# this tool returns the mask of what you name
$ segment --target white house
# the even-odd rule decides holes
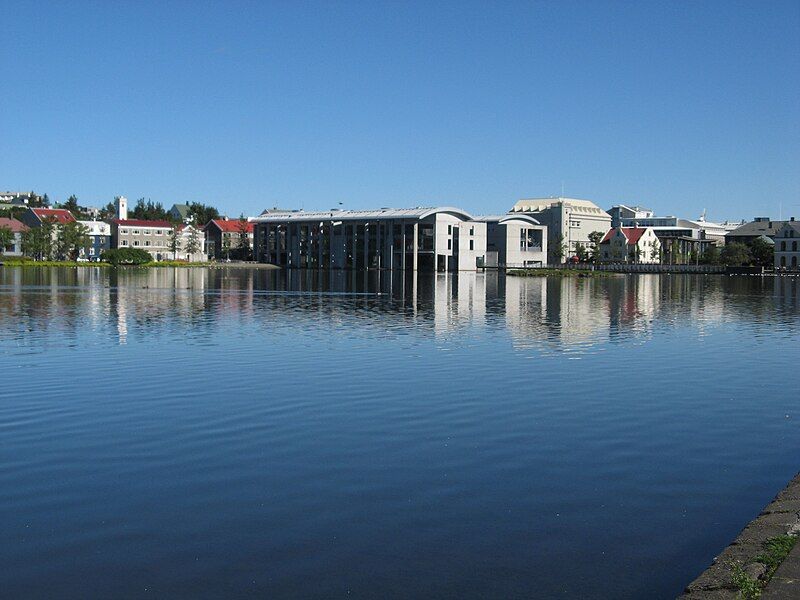
[[[628,228],[619,226],[608,231],[600,244],[600,261],[605,262],[648,263],[660,263],[661,243],[652,228]]]

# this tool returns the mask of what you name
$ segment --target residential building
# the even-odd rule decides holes
[[[206,250],[208,257],[214,259],[245,258],[242,254],[250,255],[253,247],[254,223],[247,221],[243,222],[238,219],[232,220],[222,218],[210,221],[203,228],[205,236]],[[249,251],[245,253],[242,252],[242,238],[246,234]]]
[[[205,245],[205,239],[202,229],[191,225],[180,225],[177,227],[178,233],[178,249],[176,257],[177,260],[185,260],[189,262],[206,262],[208,258]],[[193,237],[196,248],[194,252],[189,252],[192,245]]]
[[[393,269],[453,271],[474,270],[483,266],[486,253],[486,223],[477,221],[468,213],[453,207],[419,207],[404,209],[352,210],[337,210],[314,212],[299,211],[266,213],[254,218],[254,244],[256,260],[289,267],[359,269]]]
[[[22,256],[22,234],[30,228],[22,222],[16,219],[0,217],[0,228],[8,228],[13,234],[13,239],[12,243],[4,248],[0,247],[0,255],[9,256]]]
[[[594,232],[607,232],[611,225],[611,216],[592,201],[559,197],[555,198],[524,199],[517,202],[508,213],[512,214],[521,213],[530,215],[548,230],[548,263],[564,262],[576,253],[578,243],[588,248],[590,244],[589,235]],[[557,257],[557,249],[560,243],[563,251],[561,256]]]
[[[59,225],[63,225],[69,222],[75,222],[76,220],[70,211],[63,209],[39,208],[29,207],[21,216],[21,220],[29,227],[40,227],[44,221],[50,221]]]
[[[167,221],[154,220],[126,219],[117,218],[111,221],[111,247],[116,248],[138,248],[149,252],[155,261],[172,259],[174,254],[170,248],[170,241],[173,224]]]
[[[725,236],[726,243],[739,242],[749,244],[759,237],[764,236],[774,240],[778,232],[783,228],[784,224],[792,221],[772,220],[768,217],[755,217],[753,221],[741,225],[732,231],[729,231]]]
[[[0,192],[0,202],[18,206],[35,205],[41,205],[43,201],[43,197],[32,192],[8,191]]]
[[[512,215],[482,216],[475,219],[486,224],[486,258],[485,265],[489,267],[510,268],[540,267],[547,263],[547,227],[542,225],[530,215],[522,214]]]
[[[187,224],[192,221],[190,214],[190,208],[188,204],[174,204],[168,212],[168,213],[174,220],[183,222]]]
[[[609,230],[599,244],[600,258],[601,262],[650,264],[659,263],[661,259],[661,253],[662,249],[661,242],[651,227],[625,227],[619,226]]]
[[[786,268],[797,269],[800,265],[800,222],[795,221],[793,216],[789,221],[785,221],[774,237],[774,264],[776,268],[784,269]]]
[[[611,227],[614,228],[621,226],[623,219],[643,219],[653,217],[654,213],[651,209],[638,206],[630,207],[621,204],[613,207],[607,211],[611,218]]]
[[[87,228],[90,242],[85,251],[81,253],[83,257],[93,260],[98,259],[104,251],[111,248],[111,233],[112,235],[111,225],[105,222],[93,220],[91,221],[77,221],[82,225]]]

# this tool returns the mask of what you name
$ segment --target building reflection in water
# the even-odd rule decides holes
[[[623,336],[646,340],[656,326],[693,326],[701,336],[706,328],[722,320],[741,320],[755,323],[779,320],[797,326],[799,281],[795,278],[775,278],[669,275],[634,275],[598,278],[556,277],[508,277],[499,273],[406,273],[382,271],[277,271],[227,268],[75,269],[5,268],[0,269],[0,321],[5,337],[14,337],[24,345],[26,331],[56,328],[73,337],[80,328],[106,330],[110,322],[119,344],[126,344],[133,335],[145,338],[166,324],[182,326],[189,343],[211,343],[206,333],[224,322],[227,328],[295,322],[308,316],[354,327],[371,327],[381,331],[394,326],[416,325],[424,333],[442,337],[467,328],[502,329],[516,348],[544,346],[566,351],[584,348]]]

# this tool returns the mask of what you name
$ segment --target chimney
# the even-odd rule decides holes
[[[117,216],[119,220],[126,220],[128,217],[127,199],[123,196],[118,196],[115,201]]]

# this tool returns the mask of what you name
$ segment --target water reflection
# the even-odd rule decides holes
[[[516,348],[543,347],[566,351],[580,350],[619,336],[644,340],[658,327],[693,326],[701,336],[706,328],[727,320],[753,325],[778,322],[796,328],[798,320],[798,281],[794,278],[769,278],[672,275],[634,275],[603,278],[547,277],[507,277],[497,272],[450,274],[406,274],[379,272],[279,271],[221,268],[191,268],[125,269],[78,268],[72,269],[5,268],[0,271],[0,324],[4,335],[23,343],[27,330],[56,329],[68,335],[82,328],[100,329],[111,323],[120,344],[125,344],[132,329],[144,336],[168,322],[181,322],[195,332],[219,326],[221,317],[248,326],[255,320],[301,319],[305,315],[340,323],[344,315],[357,314],[356,326],[383,328],[395,321],[426,324],[434,335],[444,335],[465,328],[504,327]]]

